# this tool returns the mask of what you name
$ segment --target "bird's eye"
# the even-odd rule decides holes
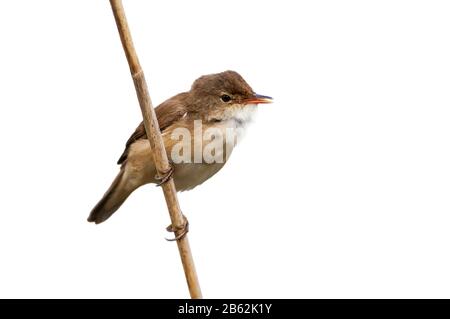
[[[231,97],[228,95],[225,94],[221,96],[222,101],[226,103],[227,102],[231,101]]]

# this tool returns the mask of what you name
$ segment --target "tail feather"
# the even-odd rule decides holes
[[[88,218],[88,222],[94,222],[97,224],[101,223],[107,220],[113,213],[119,209],[119,208],[132,192],[136,188],[129,184],[124,176],[125,169],[123,167],[116,177],[107,191],[102,198],[92,210]]]

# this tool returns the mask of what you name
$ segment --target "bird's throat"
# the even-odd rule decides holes
[[[256,113],[257,109],[257,104],[248,104],[244,106],[240,105],[232,105],[227,108],[219,113],[215,114],[207,119],[216,122],[223,122],[221,123],[229,122],[229,124],[234,126],[238,125],[239,126],[244,126],[249,123],[252,122],[253,118]]]

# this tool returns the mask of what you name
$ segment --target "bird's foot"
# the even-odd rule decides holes
[[[184,222],[183,225],[179,226],[170,225],[166,227],[166,230],[169,232],[179,233],[174,237],[176,238],[170,239],[166,238],[167,241],[175,241],[180,240],[186,236],[186,235],[189,231],[189,224],[188,220],[184,214],[182,214]]]
[[[156,186],[160,186],[168,181],[172,176],[174,171],[173,166],[170,166],[168,170],[164,172],[162,172],[162,176],[158,174],[155,177],[155,179],[159,181],[156,185]]]

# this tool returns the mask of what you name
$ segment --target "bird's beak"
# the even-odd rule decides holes
[[[274,102],[272,97],[256,94],[252,97],[244,100],[245,105],[246,104],[266,104]]]

